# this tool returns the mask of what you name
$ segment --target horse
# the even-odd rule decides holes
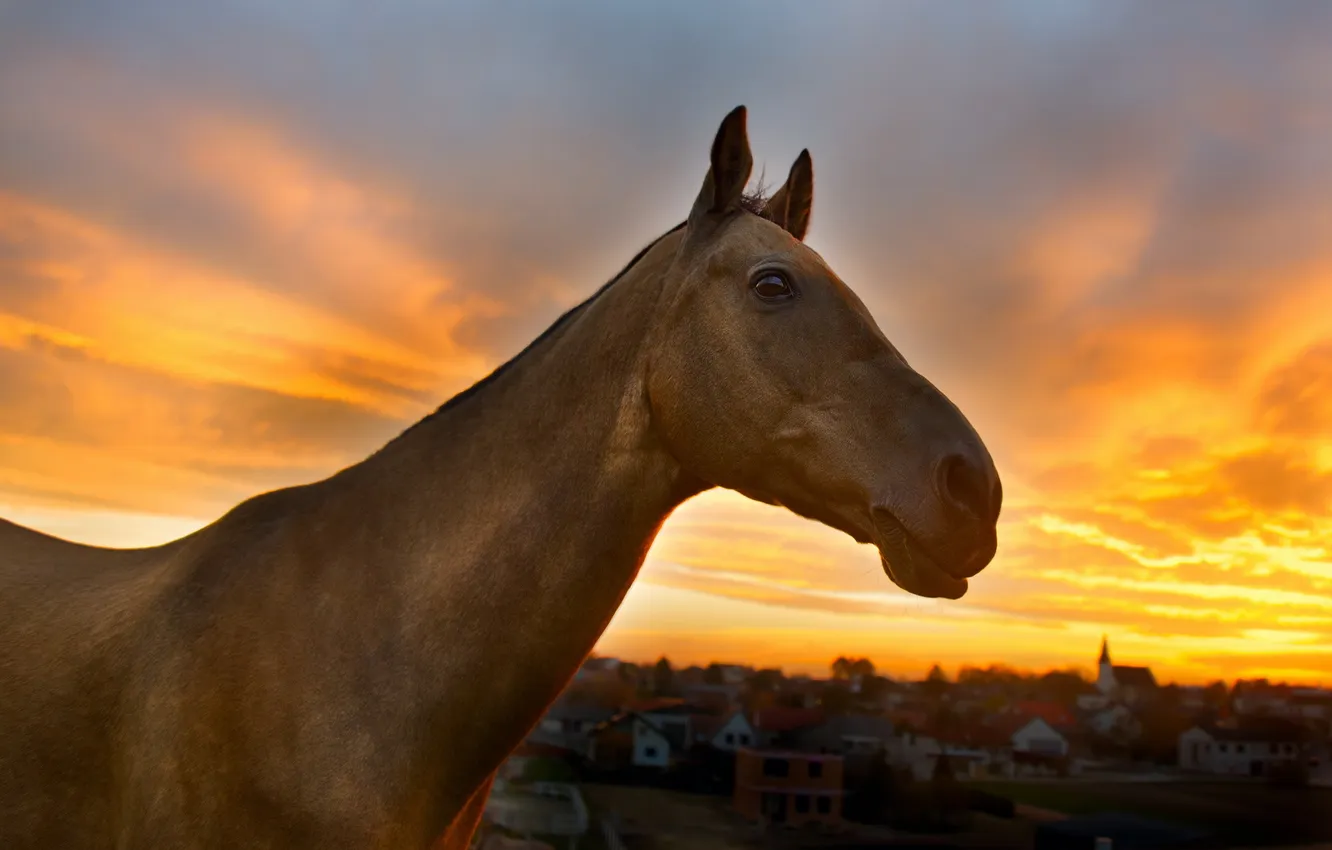
[[[677,505],[710,488],[725,488],[827,525],[876,548],[887,578],[913,595],[956,600],[996,554],[1001,485],[992,457],[966,417],[889,342],[863,303],[805,241],[813,204],[813,165],[805,149],[771,197],[746,191],[753,163],[742,105],[726,115],[715,135],[703,184],[684,221],[647,245],[609,283],[561,317],[521,353],[356,464],[319,481],[258,494],[191,535],[148,549],[83,546],[0,520],[0,846],[12,850],[132,850],[250,848],[464,848],[480,819],[494,774],[587,658],[634,580],[658,531]]]

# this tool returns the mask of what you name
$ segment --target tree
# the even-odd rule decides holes
[[[780,669],[764,669],[756,672],[749,680],[749,689],[753,692],[774,692],[778,689],[783,677]]]
[[[863,679],[873,676],[875,673],[875,666],[868,658],[858,658],[851,662],[849,672],[852,677],[859,677]]]
[[[939,698],[947,691],[949,683],[948,677],[939,664],[935,663],[931,668],[922,687],[923,693],[932,698]]]
[[[723,684],[724,680],[723,673],[721,667],[718,663],[713,662],[704,670],[703,681],[707,684],[718,685]]]
[[[653,667],[653,685],[655,693],[660,696],[673,692],[674,686],[674,672],[668,659],[663,656]]]
[[[832,678],[836,680],[845,680],[850,678],[851,660],[843,656],[836,659],[832,662],[831,667]]]
[[[1088,692],[1090,685],[1077,670],[1070,669],[1062,671],[1050,671],[1042,676],[1040,682],[1041,689],[1050,697],[1063,704],[1073,704],[1081,694]]]

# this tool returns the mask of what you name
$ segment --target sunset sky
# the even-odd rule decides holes
[[[957,603],[910,597],[887,581],[872,548],[780,510],[714,491],[687,504],[670,520],[598,651],[642,660],[739,661],[819,672],[838,654],[866,655],[891,674],[922,675],[932,662],[1092,667],[1104,633],[1118,663],[1151,664],[1159,678],[1195,682],[1258,675],[1332,685],[1332,57],[1332,5],[1324,2],[762,3],[309,2],[125,0],[111,16],[94,0],[0,2],[0,516],[75,540],[119,546],[161,543],[202,526],[252,494],[321,478],[361,458],[506,359],[689,211],[720,118],[745,103],[757,168],[778,183],[801,147],[811,149],[817,181],[810,244],[860,294],[891,341],[967,414],[992,451],[1006,487],[998,557]]]

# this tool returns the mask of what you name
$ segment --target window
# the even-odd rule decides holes
[[[763,769],[763,775],[773,777],[785,777],[789,775],[789,763],[786,759],[774,758],[768,758],[764,760]]]
[[[655,758],[657,755],[657,747],[646,747],[644,751],[645,757],[651,758]]]
[[[727,733],[725,736],[725,743],[732,746],[735,742],[735,735],[732,733]]]
[[[824,796],[819,796],[817,799],[817,811],[821,814],[829,814],[831,810],[831,798]]]
[[[1236,749],[1237,754],[1244,754],[1246,751],[1246,744],[1237,744]]]
[[[1228,753],[1228,745],[1223,743],[1219,745],[1219,751],[1222,753]]]
[[[801,794],[795,796],[795,811],[799,813],[807,813],[810,809],[810,797],[807,795]]]
[[[750,744],[750,735],[741,733],[740,738],[740,744],[746,746]]]
[[[823,763],[816,761],[811,761],[807,763],[807,770],[809,778],[818,778],[822,776],[823,772]]]

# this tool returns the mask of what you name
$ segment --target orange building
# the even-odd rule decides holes
[[[809,823],[836,825],[842,823],[843,756],[772,750],[740,749],[736,755],[734,805],[741,815],[752,820],[766,819],[772,823],[782,823],[797,826]]]

